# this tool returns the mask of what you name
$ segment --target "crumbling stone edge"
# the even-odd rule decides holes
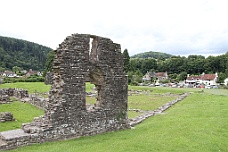
[[[167,103],[163,105],[157,109],[152,111],[153,110],[146,111],[138,109],[130,109],[130,111],[133,111],[142,112],[142,114],[134,118],[129,119],[130,123],[130,126],[133,127],[142,122],[148,118],[157,114],[160,114],[171,107],[172,106],[178,102],[181,101],[189,95],[188,91],[187,93],[181,94],[183,95],[178,96],[178,98]]]

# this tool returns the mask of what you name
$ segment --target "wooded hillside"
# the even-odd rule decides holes
[[[0,68],[5,69],[12,69],[12,67],[16,66],[26,70],[32,69],[35,70],[43,70],[45,65],[47,55],[50,50],[52,50],[51,48],[47,47],[31,42],[23,40],[12,38],[0,36]]]
[[[131,58],[147,58],[162,59],[166,59],[172,57],[173,55],[165,53],[160,52],[156,52],[150,51],[151,52],[147,52],[141,53],[131,56]]]

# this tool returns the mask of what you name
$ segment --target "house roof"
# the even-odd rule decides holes
[[[200,76],[191,76],[187,77],[186,81],[187,80],[214,80],[215,79],[217,75],[215,74],[203,74]]]
[[[4,72],[6,75],[15,74],[14,72],[10,71],[8,71],[8,70]]]
[[[31,69],[25,74],[28,76],[34,75],[39,73],[37,72],[39,71],[34,71]]]
[[[201,77],[203,76],[191,76],[187,77],[187,80],[201,80]]]
[[[167,75],[167,73],[165,72],[159,72],[154,74],[158,77],[166,77]]]
[[[202,80],[214,80],[216,78],[216,74],[206,74],[202,75]]]

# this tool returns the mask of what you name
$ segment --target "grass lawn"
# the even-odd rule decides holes
[[[29,93],[40,92],[40,93],[49,92],[50,88],[51,90],[51,85],[46,85],[42,82],[17,82],[15,83],[8,83],[0,84],[0,88],[20,88],[27,89]],[[93,92],[94,85],[90,83],[86,83],[86,91],[89,92]]]
[[[39,109],[35,107],[30,104],[17,101],[13,101],[12,103],[8,104],[0,104],[0,112],[11,112],[16,120],[16,121],[0,123],[0,132],[3,131],[16,129],[21,128],[21,124],[24,123],[33,121],[33,118],[36,117],[40,116],[44,114],[44,111]]]
[[[88,152],[94,151],[99,152],[121,152],[144,151],[142,152],[151,151],[163,151],[161,152],[172,151],[177,152],[190,151],[194,152],[197,151],[201,152],[216,151],[228,151],[228,104],[227,97],[223,95],[213,95],[205,93],[193,93],[185,99],[174,106],[161,115],[157,115],[148,119],[142,123],[138,125],[133,129],[107,133],[95,136],[81,138],[55,142],[50,142],[42,144],[38,144],[30,146],[22,147],[11,151],[18,152],[38,152],[42,151],[47,152],[75,152],[79,151]]]
[[[15,83],[8,83],[0,84],[0,88],[20,88],[27,89],[29,93],[40,92],[40,93],[49,92],[49,91],[51,87],[51,85],[46,85],[42,82],[17,82]]]
[[[137,95],[129,96],[128,99],[128,106],[130,109],[134,109],[149,110],[154,110],[166,103],[177,98],[177,96],[158,96],[154,94],[149,94],[151,95]]]
[[[151,89],[154,91],[149,95],[136,95],[129,97],[129,106],[136,107],[143,109],[147,109],[153,108],[157,100],[162,101],[157,94],[167,93],[165,92],[179,93],[188,91],[192,93],[182,101],[174,105],[163,114],[152,117],[146,120],[132,129],[106,133],[94,136],[80,138],[54,142],[49,142],[42,144],[38,144],[22,147],[11,151],[16,152],[74,152],[92,152],[90,151],[99,152],[136,152],[140,151],[144,152],[151,151],[157,152],[158,151],[164,152],[168,151],[179,152],[193,152],[197,151],[201,152],[216,151],[228,151],[228,102],[227,98],[228,94],[228,90],[224,90],[204,89],[204,93],[197,93],[202,89],[191,89],[156,87],[151,88],[149,87],[129,87],[129,88],[138,90],[142,89],[144,90]]]

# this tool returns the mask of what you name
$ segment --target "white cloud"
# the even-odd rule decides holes
[[[228,2],[225,0],[164,0],[117,0],[113,1],[97,0],[85,0],[81,1],[77,0],[39,0],[34,1],[28,0],[9,0],[1,2],[0,15],[1,20],[0,29],[0,34],[6,36],[10,36],[27,40],[46,45],[54,49],[68,36],[74,33],[89,33],[111,38],[115,43],[120,43],[123,49],[127,48],[131,55],[142,52],[151,51],[159,51],[177,55],[200,54],[206,55],[215,54],[221,54],[228,51],[228,46],[226,42],[228,38],[228,22],[226,21],[228,17],[228,9],[226,9]]]

